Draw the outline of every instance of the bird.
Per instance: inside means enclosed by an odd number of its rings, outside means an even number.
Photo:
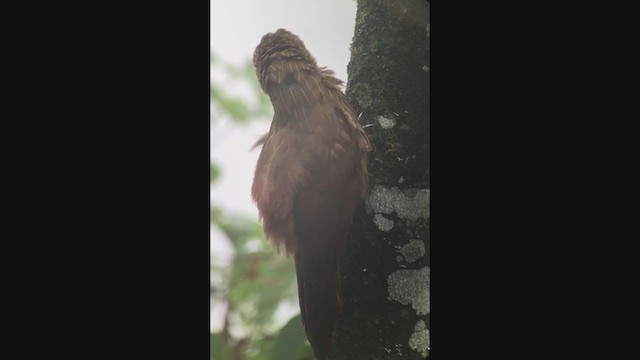
[[[307,337],[316,357],[321,360],[328,358],[337,324],[341,300],[339,269],[340,258],[344,254],[354,213],[366,196],[368,188],[367,160],[371,146],[366,133],[342,89],[343,81],[337,78],[332,70],[319,66],[299,37],[286,29],[279,29],[263,36],[253,54],[253,62],[260,87],[269,97],[274,110],[274,115],[268,132],[259,138],[253,148],[261,147],[254,175],[251,191],[266,237],[278,251],[283,250],[294,258],[302,323]]]

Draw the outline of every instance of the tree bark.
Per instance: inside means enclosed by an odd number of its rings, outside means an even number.
[[[430,35],[429,4],[426,0],[359,0],[350,62],[348,67],[349,79],[346,94],[365,128],[373,147],[368,164],[371,185],[366,204],[356,213],[346,254],[342,260],[341,270],[342,310],[330,360],[376,359],[423,359],[429,356],[430,304],[430,243],[429,236],[430,220],[429,81],[430,74],[429,39]]]

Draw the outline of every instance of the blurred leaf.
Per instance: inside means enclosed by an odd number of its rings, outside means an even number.
[[[221,107],[225,111],[232,117],[232,119],[243,123],[248,121],[250,117],[252,117],[255,111],[252,111],[249,107],[247,103],[241,99],[229,96],[225,94],[216,87],[212,86],[210,91],[211,99]]]
[[[211,183],[215,182],[218,177],[220,173],[219,167],[212,163],[210,163],[210,181]]]
[[[227,295],[227,300],[240,310],[243,320],[247,321],[260,330],[271,323],[274,312],[282,300],[288,298],[295,298],[295,277],[294,266],[291,260],[271,252],[270,253],[246,254],[235,258],[229,283],[229,291]]]
[[[212,209],[212,222],[220,228],[228,237],[232,244],[238,252],[241,252],[242,248],[249,239],[264,239],[264,235],[261,224],[254,219],[242,216],[224,214],[220,212],[214,212]]]
[[[305,347],[300,358],[300,360],[315,360],[316,358],[310,345],[311,344],[305,343]]]
[[[275,338],[273,335],[267,335],[265,336],[261,336],[258,341],[253,341],[251,345],[251,349],[247,355],[246,360],[269,360],[269,355],[271,352]]]
[[[227,360],[231,359],[230,352],[229,348],[225,342],[223,336],[219,333],[210,333],[210,358],[213,360]]]
[[[256,220],[242,216],[226,214],[215,208],[211,208],[211,222],[220,229],[230,240],[235,249],[235,253],[229,273],[225,274],[226,282],[226,299],[236,311],[242,322],[251,328],[254,335],[258,336],[265,335],[273,321],[273,314],[282,300],[295,297],[295,274],[292,260],[281,254],[276,254],[273,247],[266,240],[261,226]]]
[[[246,63],[245,64],[243,70],[242,68],[242,73],[245,77],[250,78],[254,80],[256,80],[256,84],[257,82],[256,78],[257,80],[255,69],[252,62],[250,61]]]
[[[213,206],[210,209],[211,224],[216,224],[221,215],[221,210],[218,208]]]
[[[252,62],[250,60],[241,65],[226,63],[221,61],[212,52],[210,56],[212,67],[223,70],[234,82],[249,82],[250,85],[259,101],[254,105],[242,98],[234,97],[226,94],[223,87],[212,83],[210,89],[210,97],[215,106],[213,111],[217,114],[219,110],[226,114],[234,121],[245,125],[255,118],[270,116],[273,112],[269,99],[262,91],[258,82]]]
[[[277,336],[268,360],[299,360],[305,352],[307,346],[305,343],[306,339],[302,325],[300,315],[299,315],[292,318],[282,329]]]

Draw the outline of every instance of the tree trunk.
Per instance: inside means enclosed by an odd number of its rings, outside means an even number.
[[[429,355],[430,303],[430,268],[429,233],[430,221],[429,82],[430,65],[429,50],[429,3],[424,0],[359,0],[350,62],[348,67],[349,83],[346,92],[372,143],[369,164],[371,188],[366,203],[355,216],[348,248],[341,266],[342,310],[330,360],[376,359],[423,359]]]

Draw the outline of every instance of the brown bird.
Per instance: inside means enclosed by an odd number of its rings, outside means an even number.
[[[346,243],[354,211],[366,195],[368,186],[367,155],[370,145],[365,133],[341,89],[342,81],[333,76],[333,71],[318,67],[315,60],[298,37],[284,28],[264,35],[253,56],[253,62],[260,85],[271,100],[274,110],[274,116],[269,132],[258,140],[255,146],[263,145],[256,168],[252,190],[252,196],[258,208],[266,236],[278,250],[283,246],[288,254],[293,254],[296,267],[301,315],[307,336],[317,357],[322,360],[326,359],[330,350],[340,304],[338,265]]]

